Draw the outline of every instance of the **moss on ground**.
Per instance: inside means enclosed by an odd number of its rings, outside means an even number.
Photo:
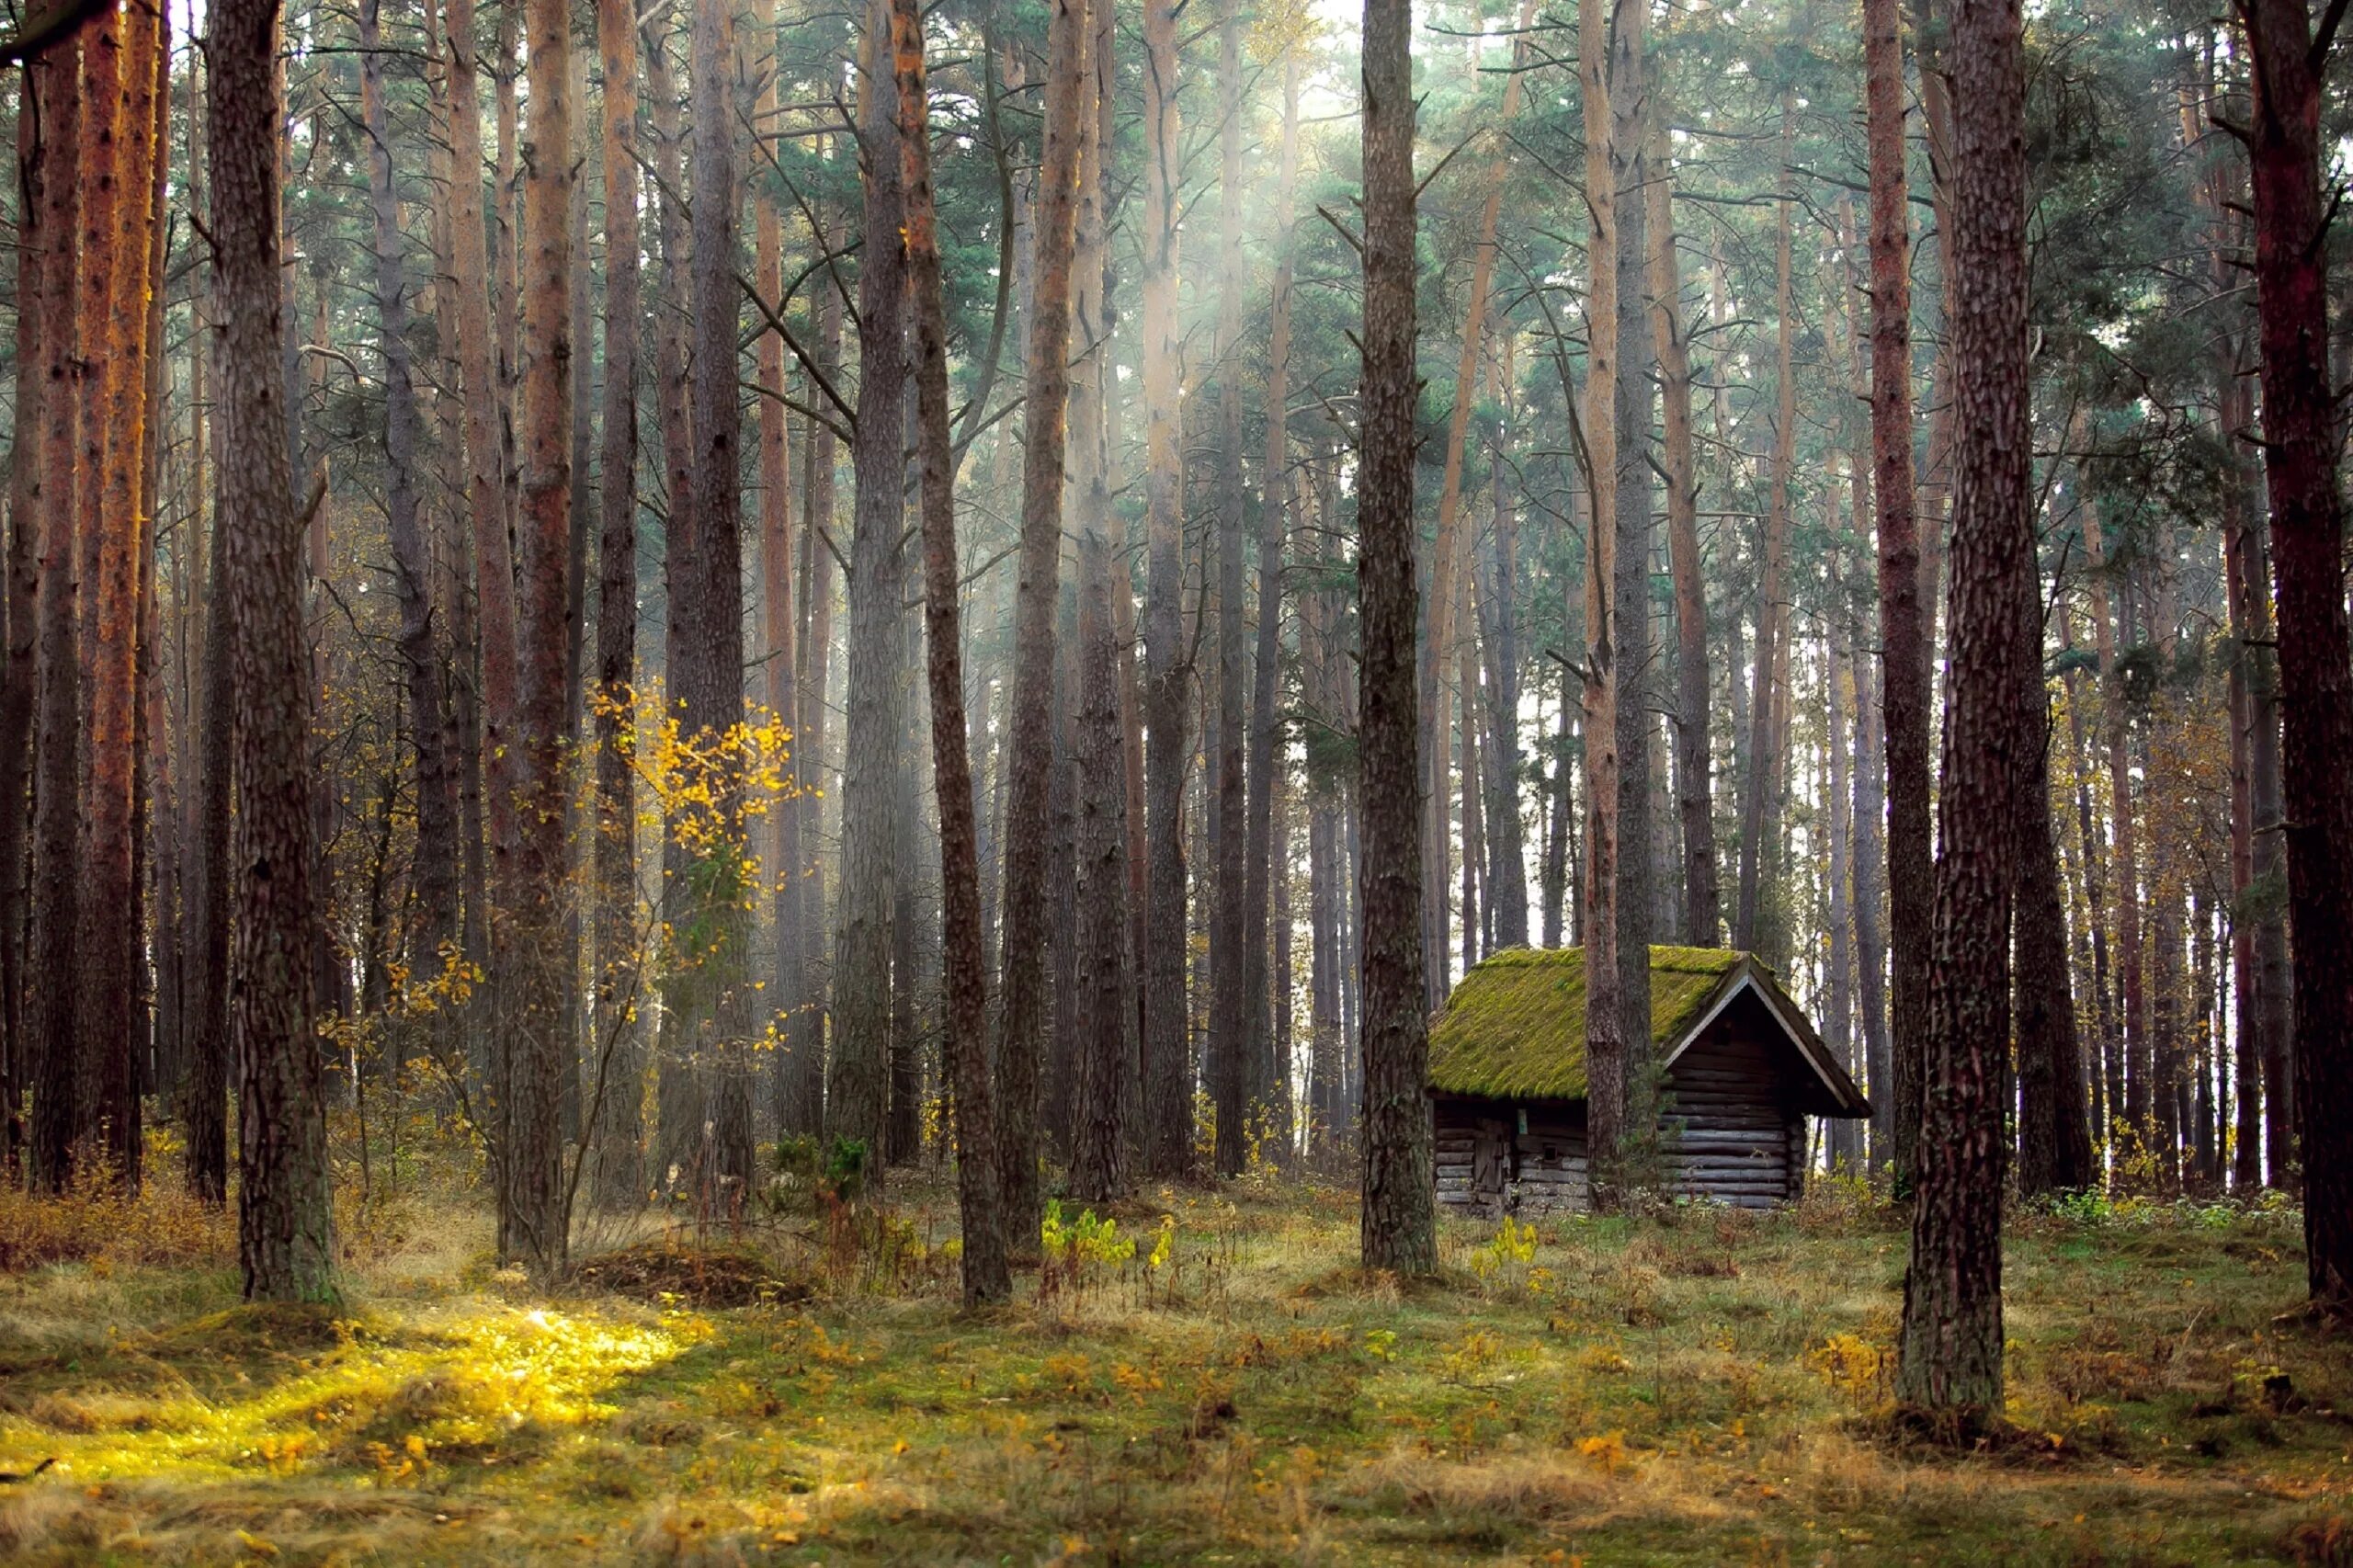
[[[1798,1211],[1758,1217],[1693,1209],[1646,1221],[1542,1220],[1531,1234],[1449,1222],[1442,1279],[1404,1284],[1353,1269],[1354,1205],[1330,1189],[1278,1198],[1176,1190],[1129,1208],[1097,1261],[1025,1277],[1019,1304],[982,1319],[957,1311],[944,1187],[903,1181],[890,1224],[796,1221],[728,1242],[765,1257],[777,1285],[745,1306],[701,1305],[688,1290],[536,1291],[483,1261],[487,1229],[473,1218],[406,1227],[434,1239],[362,1256],[343,1316],[235,1306],[233,1275],[218,1267],[58,1264],[0,1278],[0,1471],[51,1470],[0,1489],[0,1559],[14,1562],[1642,1563],[2194,1563],[2353,1562],[2353,1346],[2273,1320],[2300,1296],[2302,1253],[2292,1212],[2167,1207],[2017,1219],[2006,1256],[2015,1437],[1966,1455],[1903,1449],[1882,1417],[1905,1245],[1891,1217],[1835,1190]]]

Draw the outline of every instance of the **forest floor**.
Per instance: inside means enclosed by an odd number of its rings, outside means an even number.
[[[2014,1221],[2006,1259],[2014,1435],[1968,1454],[1905,1447],[1884,1416],[1906,1238],[1889,1213],[1833,1183],[1798,1210],[1759,1217],[1689,1209],[1646,1221],[1539,1220],[1531,1230],[1447,1221],[1442,1279],[1405,1287],[1356,1271],[1354,1199],[1335,1188],[1165,1191],[1119,1210],[1117,1233],[1074,1226],[1057,1265],[1022,1277],[1017,1305],[981,1319],[959,1312],[945,1183],[896,1177],[885,1216],[780,1219],[696,1250],[682,1233],[607,1255],[570,1289],[544,1292],[494,1267],[480,1198],[423,1189],[344,1213],[349,1297],[336,1311],[239,1306],[231,1228],[166,1196],[63,1221],[19,1198],[0,1204],[0,1471],[47,1472],[0,1483],[0,1560],[14,1563],[2353,1563],[2353,1341],[2274,1322],[2302,1295],[2298,1220],[2289,1210],[2093,1204]]]

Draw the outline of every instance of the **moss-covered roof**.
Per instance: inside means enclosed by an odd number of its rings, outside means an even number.
[[[1429,1086],[1440,1092],[1505,1098],[1583,1098],[1587,1091],[1586,1055],[1586,1023],[1585,956],[1581,949],[1509,949],[1491,956],[1466,972],[1430,1029]],[[1743,952],[1722,949],[1654,946],[1651,949],[1651,996],[1654,1041],[1664,1051],[1681,1039],[1749,958]]]

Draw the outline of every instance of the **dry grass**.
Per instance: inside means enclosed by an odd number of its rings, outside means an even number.
[[[894,1563],[1965,1562],[2346,1562],[2346,1410],[2353,1410],[2353,1346],[2272,1322],[2300,1278],[2292,1225],[2277,1213],[2131,1209],[2018,1222],[2008,1256],[2013,1443],[1961,1456],[1883,1438],[1904,1237],[1865,1188],[1766,1217],[1679,1210],[1637,1221],[1549,1219],[1504,1267],[1490,1226],[1447,1224],[1438,1282],[1406,1282],[1353,1267],[1353,1207],[1345,1192],[1152,1191],[1118,1213],[1138,1254],[1071,1270],[981,1319],[956,1307],[947,1191],[921,1175],[893,1184],[895,1210],[834,1234],[792,1223],[708,1250],[650,1243],[611,1251],[551,1296],[490,1265],[484,1219],[461,1192],[414,1183],[351,1252],[348,1301],[335,1312],[238,1307],[224,1268],[83,1259],[0,1276],[0,1472],[54,1457],[54,1471],[0,1491],[0,1561],[91,1562]]]

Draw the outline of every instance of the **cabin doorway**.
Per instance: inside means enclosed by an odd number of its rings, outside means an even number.
[[[1513,1137],[1504,1119],[1498,1117],[1480,1117],[1475,1124],[1472,1150],[1472,1207],[1482,1213],[1499,1214],[1504,1210],[1508,1185],[1512,1179]]]

